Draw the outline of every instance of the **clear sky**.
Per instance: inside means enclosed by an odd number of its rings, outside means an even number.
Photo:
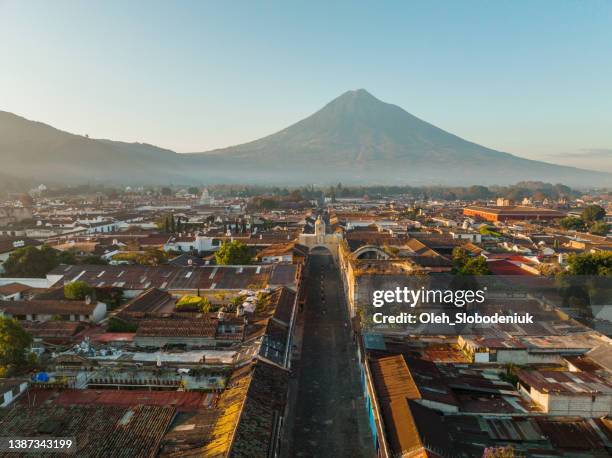
[[[0,0],[0,108],[75,133],[127,141],[143,141],[183,152],[199,151],[240,143],[272,133],[312,113],[346,90],[361,88],[455,134],[484,145],[528,157],[566,163],[577,153],[606,158],[612,155],[612,1],[604,1],[369,1],[140,1]]]

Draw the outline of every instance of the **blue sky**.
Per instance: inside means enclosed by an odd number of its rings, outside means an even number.
[[[180,151],[201,151],[251,140],[276,131],[308,115],[348,89],[361,88],[455,134],[484,145],[528,157],[562,161],[593,150],[600,159],[612,154],[612,1],[540,1],[399,1],[395,2],[237,1],[54,1],[0,0],[0,108],[79,134],[130,141],[144,141]]]

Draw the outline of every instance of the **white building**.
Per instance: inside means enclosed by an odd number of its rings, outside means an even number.
[[[454,231],[449,233],[451,235],[453,239],[460,240],[468,240],[473,243],[481,243],[482,241],[482,236],[480,233],[474,232],[464,232]]]
[[[107,307],[105,303],[92,301],[89,298],[84,301],[52,300],[33,300],[11,301],[0,301],[0,315],[25,321],[49,321],[58,318],[64,321],[79,321],[97,323],[106,317]]]
[[[599,418],[612,414],[612,385],[597,376],[583,372],[537,371],[519,371],[519,387],[522,393],[527,395],[543,409],[548,415],[569,416],[578,416],[588,418]]]
[[[215,238],[196,234],[197,235],[180,236],[172,237],[163,247],[164,251],[191,252],[193,251],[200,252],[216,251],[221,245],[220,240]]]

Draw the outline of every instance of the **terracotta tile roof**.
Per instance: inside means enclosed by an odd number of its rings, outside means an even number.
[[[167,243],[170,238],[169,235],[149,235],[149,236],[138,239],[138,243],[142,246],[161,246]]]
[[[260,258],[266,256],[278,256],[292,254],[296,242],[290,242],[288,243],[284,243],[274,244],[267,247],[258,252],[258,257]]]
[[[0,295],[5,295],[7,296],[27,291],[32,288],[29,286],[14,282],[3,285],[0,286]]]
[[[24,321],[21,326],[30,334],[34,337],[44,339],[60,339],[74,337],[79,331],[83,329],[83,324],[78,322],[66,321],[58,321],[50,320],[52,321],[38,322],[30,322]]]
[[[254,366],[251,382],[247,393],[243,411],[236,429],[230,455],[239,458],[249,458],[275,456],[273,448],[277,445],[273,440],[273,434],[279,426],[278,422],[284,411],[285,407],[289,376],[289,372],[259,360]]]
[[[160,407],[171,406],[182,412],[195,411],[204,405],[208,396],[216,397],[216,394],[191,391],[192,392],[168,391],[112,390],[74,389],[65,389],[60,392],[58,396],[54,399],[53,403],[61,405],[98,405],[121,406],[127,407],[137,405],[160,406]]]
[[[123,309],[121,313],[165,313],[163,312],[170,313],[174,311],[176,301],[174,297],[166,291],[161,290],[157,288],[151,288],[130,301]]]
[[[296,294],[287,288],[283,287],[273,291],[271,299],[271,303],[274,308],[274,317],[286,324],[289,324],[293,310],[293,306]]]
[[[278,419],[284,410],[289,376],[288,372],[263,361],[257,361],[252,364],[241,367],[234,371],[224,392],[220,396],[217,408],[219,415],[214,421],[208,438],[198,454],[205,457],[231,457],[249,458],[274,456],[273,449],[275,444],[272,438],[277,426]]]
[[[35,293],[32,298],[38,300],[67,300],[64,290],[64,286],[59,286],[57,287],[53,287],[42,290]]]
[[[297,278],[300,273],[301,267],[295,264],[276,264],[272,266],[271,273],[269,280],[269,285],[279,285],[290,286],[295,284]]]
[[[30,315],[34,314],[57,315],[75,314],[82,315],[91,315],[98,304],[93,302],[88,304],[84,301],[39,300],[22,301],[0,301],[0,309],[12,315]]]
[[[210,289],[222,290],[227,289],[241,290],[253,287],[264,287],[270,284],[290,286],[295,283],[298,266],[292,265],[280,264],[276,265],[216,266],[189,267],[189,268],[168,265],[158,266],[123,265],[116,266],[106,265],[61,265],[51,271],[48,275],[55,276],[62,276],[64,283],[76,280],[82,280],[94,287],[108,287],[112,286],[125,289],[144,290],[151,288],[180,291],[185,290]]]
[[[487,262],[487,264],[491,272],[496,275],[509,275],[532,276],[536,274],[530,272],[511,262],[506,260],[493,260],[495,261]]]
[[[31,408],[21,404],[10,410],[0,423],[0,433],[4,436],[21,436],[32,437],[47,435],[76,438],[77,449],[74,456],[110,456],[120,458],[147,458],[156,455],[163,435],[168,428],[175,414],[174,407],[144,406],[125,407],[80,405],[59,406],[55,405],[41,405]]]

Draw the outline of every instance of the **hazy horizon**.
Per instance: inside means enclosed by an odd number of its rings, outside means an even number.
[[[612,62],[605,57],[612,54],[611,3],[514,2],[510,4],[437,2],[398,4],[389,9],[351,2],[286,5],[280,2],[216,4],[204,2],[129,2],[79,3],[0,0],[0,34],[3,71],[0,75],[0,109],[73,133],[129,142],[143,142],[180,152],[199,152],[243,143],[269,135],[307,116],[347,90],[363,87],[378,97],[465,139],[491,148],[542,161],[612,171],[612,93],[607,89],[612,78]]]
[[[612,172],[612,149],[595,149],[584,149],[574,152],[568,153],[546,154],[539,157],[526,155],[525,158],[539,160],[553,164],[563,165],[596,171]],[[208,152],[214,152],[218,149],[222,149],[239,145],[241,144],[229,144],[212,150],[188,151],[179,151],[170,147],[166,147],[154,144],[145,140],[130,140],[107,138],[100,138],[86,134],[80,134],[85,135],[93,139],[115,141],[155,146],[175,152],[179,154],[186,154]],[[264,135],[260,139],[278,132],[289,126],[289,125],[280,127],[274,131]],[[29,121],[38,122],[58,128],[41,120],[25,118]],[[58,129],[73,134],[79,134],[77,133]],[[18,113],[12,113],[21,117]],[[246,142],[259,139],[252,139]],[[295,120],[296,123],[301,120]]]

